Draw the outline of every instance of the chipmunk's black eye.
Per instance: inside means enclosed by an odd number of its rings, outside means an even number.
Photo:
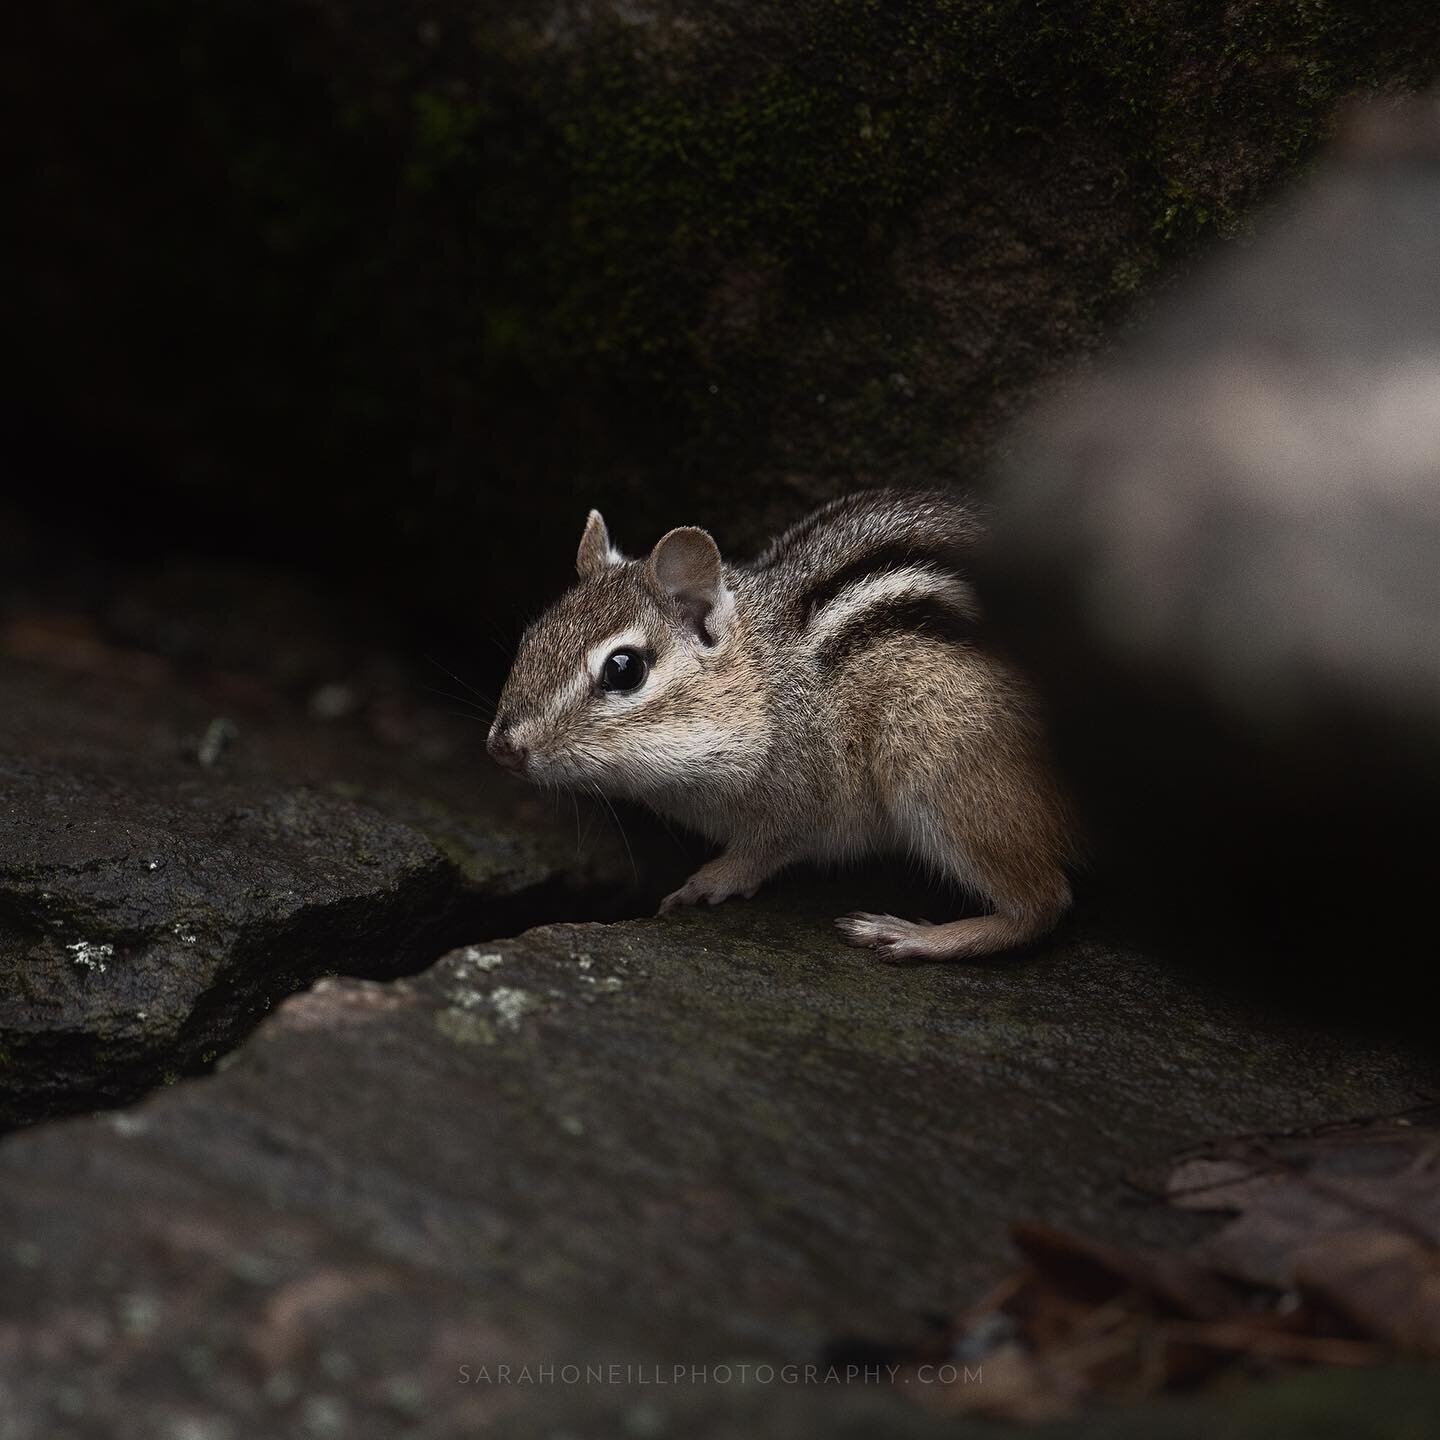
[[[607,658],[602,668],[599,681],[601,689],[608,692],[626,692],[635,690],[643,683],[648,671],[646,660],[638,651],[627,647],[615,651]]]

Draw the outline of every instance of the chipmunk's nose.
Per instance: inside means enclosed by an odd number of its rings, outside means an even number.
[[[520,774],[524,773],[528,762],[529,751],[527,746],[515,742],[510,733],[511,723],[508,717],[503,717],[493,726],[487,741],[487,750],[495,761],[505,768]]]

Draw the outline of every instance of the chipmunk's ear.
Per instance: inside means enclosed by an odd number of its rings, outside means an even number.
[[[658,541],[646,564],[647,573],[654,587],[675,606],[683,620],[707,646],[717,645],[727,637],[734,614],[734,598],[724,581],[721,558],[717,545],[707,531],[693,527],[683,527],[670,531]]]
[[[598,510],[592,509],[589,513],[577,552],[576,563],[577,573],[582,580],[594,578],[611,566],[621,563],[625,558],[611,542],[604,519]]]

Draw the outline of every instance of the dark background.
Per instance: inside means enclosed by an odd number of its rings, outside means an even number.
[[[406,646],[436,646],[493,685],[504,661],[479,628],[504,640],[565,579],[585,508],[601,503],[622,543],[640,549],[671,523],[708,523],[727,547],[744,548],[813,501],[861,483],[978,484],[1008,422],[1215,237],[1245,230],[1249,210],[1308,159],[1346,95],[1412,89],[1435,78],[1440,27],[1429,7],[1392,4],[892,4],[798,0],[529,5],[137,0],[124,6],[63,0],[6,18],[4,131],[16,153],[8,187],[3,321],[15,367],[4,394],[5,572],[46,584],[90,553],[92,590],[110,566],[145,569],[181,554],[270,562],[322,579],[329,600],[367,627],[395,624]]]

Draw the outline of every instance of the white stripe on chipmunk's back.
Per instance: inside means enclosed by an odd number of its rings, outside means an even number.
[[[956,579],[953,574],[927,566],[912,566],[859,577],[814,613],[806,626],[805,635],[808,650],[815,651],[870,610],[898,600],[917,598],[931,598],[952,604],[958,600]]]

